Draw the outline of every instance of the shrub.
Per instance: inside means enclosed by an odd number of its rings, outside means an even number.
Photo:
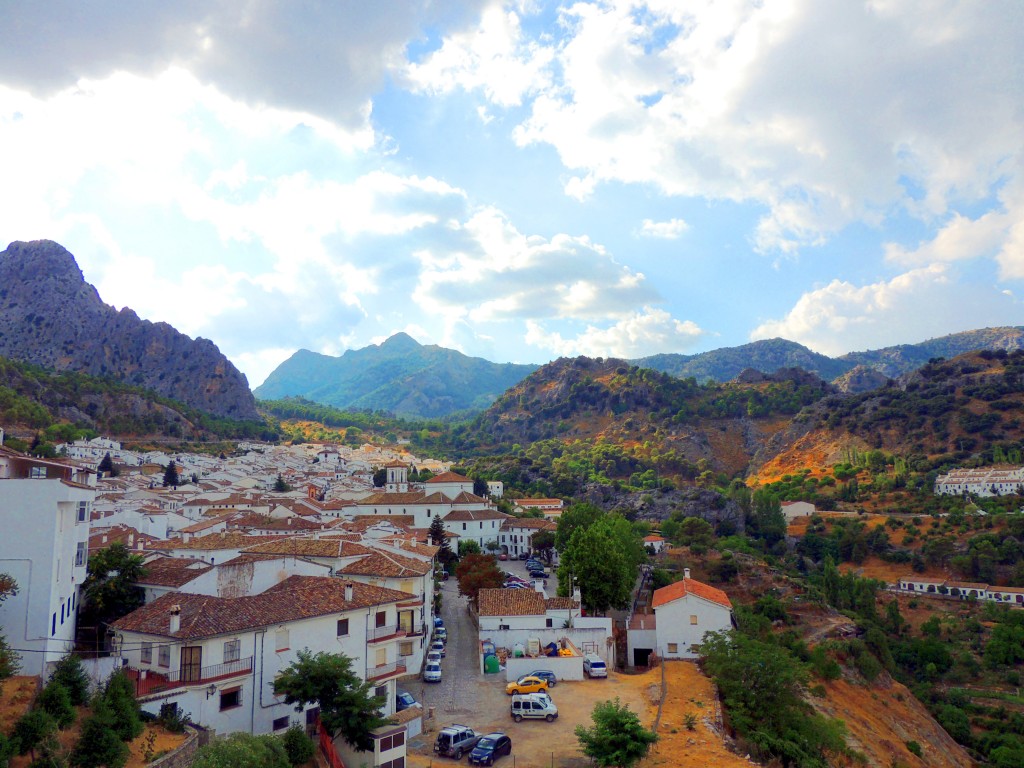
[[[922,757],[923,752],[921,747],[919,743],[915,741],[911,740],[906,742],[906,746],[908,750],[913,754],[918,757]]]
[[[113,713],[113,720],[112,727],[122,741],[130,742],[142,733],[143,727],[138,704],[134,694],[134,685],[124,672],[118,671],[113,674],[108,681],[104,692],[103,697]]]
[[[315,747],[314,743],[300,726],[293,724],[286,732],[282,738],[284,748],[290,763],[294,766],[302,765],[313,759],[315,752]]]
[[[161,705],[157,719],[160,724],[169,731],[173,733],[180,733],[184,732],[186,726],[191,723],[190,713],[184,713],[182,709],[175,703],[169,702]]]
[[[42,709],[33,709],[26,713],[15,725],[13,735],[18,744],[19,754],[23,755],[35,750],[38,745],[48,736],[58,729],[56,723],[52,716]]]
[[[71,725],[76,720],[76,713],[72,705],[69,691],[60,683],[52,680],[43,690],[37,700],[37,706],[52,716],[58,727],[62,730]]]
[[[59,682],[68,692],[72,705],[79,706],[86,704],[89,699],[90,682],[79,657],[73,655],[69,655],[64,657],[59,661],[51,678],[51,682]]]

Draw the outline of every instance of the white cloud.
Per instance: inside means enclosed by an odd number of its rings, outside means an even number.
[[[967,203],[985,203],[1007,176],[1021,173],[1013,164],[1024,128],[1024,92],[1018,70],[1005,64],[1018,58],[1024,25],[1017,0],[970,4],[942,1],[851,3],[838,0],[793,0],[771,3],[658,0],[611,0],[568,4],[561,9],[562,37],[525,36],[526,19],[495,48],[504,66],[515,71],[551,73],[511,90],[526,99],[530,114],[512,133],[519,145],[546,144],[554,147],[568,170],[565,194],[583,201],[604,181],[652,185],[669,194],[757,203],[767,210],[751,238],[759,249],[789,252],[823,240],[854,221],[876,225],[904,211],[926,219],[947,218]],[[493,62],[483,55],[490,37],[482,29],[448,37],[434,55],[413,68],[424,87],[478,89],[495,106],[519,102],[493,90]]]
[[[610,357],[632,359],[660,353],[685,351],[690,348],[705,335],[704,331],[692,321],[679,321],[663,310],[644,307],[610,326],[601,328],[589,324],[585,331],[573,338],[565,338],[559,332],[547,331],[540,322],[532,320],[527,321],[526,343],[562,356]]]
[[[919,244],[917,248],[909,250],[897,244],[886,244],[885,253],[887,260],[902,264],[927,264],[937,262],[950,262],[990,255],[998,250],[1006,238],[1010,223],[1006,214],[989,212],[974,220],[956,213],[930,241]]]
[[[673,218],[667,221],[657,222],[647,218],[643,220],[639,234],[644,237],[664,239],[677,239],[685,232],[689,229],[689,225],[683,219]]]
[[[550,82],[549,66],[553,58],[551,47],[524,41],[518,14],[493,4],[484,13],[478,25],[468,30],[454,33],[445,39],[443,45],[420,62],[410,63],[405,71],[408,83],[414,90],[445,94],[457,88],[469,90],[480,88],[489,100],[498,106],[507,107],[520,105],[525,95],[536,92]],[[487,122],[491,119],[485,111],[479,116]]]
[[[1005,325],[1007,317],[1019,317],[1023,308],[1014,298],[993,287],[967,285],[958,281],[947,265],[936,264],[906,272],[889,280],[861,286],[838,280],[803,295],[783,319],[764,322],[750,334],[751,340],[779,337],[798,342],[823,354],[837,355],[852,351],[909,343],[974,328]]]

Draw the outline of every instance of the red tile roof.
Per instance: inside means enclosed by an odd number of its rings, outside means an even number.
[[[457,482],[472,483],[473,481],[466,477],[451,471],[446,471],[433,477],[426,481],[428,483],[448,483]]]
[[[479,509],[477,510],[454,510],[450,512],[441,519],[445,522],[464,521],[497,520],[506,520],[509,516],[495,509]]]
[[[286,555],[329,558],[346,557],[371,554],[372,550],[366,546],[341,538],[334,537],[317,539],[305,537],[293,537],[253,543],[244,550],[248,553]],[[252,537],[262,539],[266,537]]]
[[[685,578],[655,591],[653,596],[652,607],[656,608],[660,606],[692,594],[697,597],[719,604],[731,609],[731,603],[726,593],[718,589],[694,580]]]
[[[339,573],[400,578],[410,578],[416,576],[422,576],[431,571],[432,567],[431,562],[383,552],[374,552],[362,558],[339,569]]]
[[[184,593],[169,593],[111,624],[115,630],[171,637],[190,640],[232,633],[326,615],[342,613],[384,604],[396,603],[409,599],[409,594],[395,590],[353,582],[353,596],[351,601],[345,599],[346,580],[333,577],[292,576],[258,595],[236,598],[224,598]],[[180,630],[174,634],[170,632],[170,608],[175,605],[180,606]]]
[[[212,569],[212,567],[201,560],[190,558],[177,558],[161,556],[146,563],[144,567],[146,575],[137,581],[139,585],[144,585],[172,587],[180,587],[200,575]]]
[[[478,603],[479,607],[479,616],[511,616],[544,615],[546,612],[545,597],[534,589],[518,589],[484,588],[479,591]]]

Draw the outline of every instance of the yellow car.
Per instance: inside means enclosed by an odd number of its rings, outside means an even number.
[[[506,687],[506,693],[510,695],[515,694],[521,694],[547,691],[548,687],[548,682],[541,678],[530,675],[520,677],[517,681],[508,683]]]

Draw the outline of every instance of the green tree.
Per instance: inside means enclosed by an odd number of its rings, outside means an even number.
[[[498,567],[497,562],[493,555],[475,553],[463,557],[456,568],[456,577],[458,581],[460,594],[464,595],[476,605],[480,589],[487,588],[498,588],[503,587],[505,576]]]
[[[309,762],[313,759],[316,748],[314,743],[301,726],[293,724],[282,737],[283,745],[289,761],[292,766],[298,766]]]
[[[471,555],[475,555],[482,554],[482,550],[478,542],[472,539],[467,539],[458,541],[458,557],[461,559]]]
[[[20,656],[9,645],[4,636],[0,633],[0,682],[16,674],[20,668]],[[17,594],[18,589],[17,580],[5,573],[0,573],[0,605],[11,595]]]
[[[35,759],[35,751],[40,744],[57,730],[57,725],[53,717],[44,710],[39,708],[27,711],[15,724],[13,735],[19,746],[19,754],[30,754]]]
[[[784,538],[786,534],[786,521],[781,509],[781,503],[778,496],[766,490],[757,490],[753,496],[753,506],[750,523],[751,535],[764,540],[769,547]]]
[[[124,544],[118,543],[98,551],[89,558],[87,575],[83,583],[83,595],[85,603],[82,613],[86,623],[109,623],[144,605],[144,592],[136,583],[146,574],[142,557],[132,553]]]
[[[553,531],[549,530],[541,530],[534,533],[531,538],[531,547],[534,553],[542,557],[550,563],[555,541],[555,535]]]
[[[113,729],[121,740],[126,742],[131,741],[140,735],[144,728],[141,717],[139,705],[135,697],[134,685],[129,677],[122,671],[116,671],[111,675],[106,684],[103,696],[113,715]]]
[[[120,473],[114,464],[110,453],[108,451],[97,467],[98,471],[104,473],[108,476],[113,477],[117,477]]]
[[[180,479],[178,471],[174,461],[171,460],[165,469],[162,482],[163,487],[177,487],[180,483]]]
[[[373,486],[381,488],[385,486],[387,481],[387,469],[384,467],[379,467],[373,471],[372,480]]]
[[[656,734],[643,727],[638,716],[617,698],[613,701],[598,702],[594,707],[592,713],[593,726],[589,728],[580,725],[576,727],[575,732],[583,753],[592,759],[596,765],[628,768],[642,759],[657,740]]]
[[[275,481],[273,488],[274,492],[287,492],[293,490],[292,486],[291,486],[284,480],[282,475],[279,473]]]
[[[192,768],[252,768],[256,766],[260,768],[291,768],[283,741],[273,736],[265,735],[256,736],[246,733],[235,733],[223,738],[219,738],[200,748],[196,753]]]
[[[317,703],[320,708],[321,723],[332,736],[342,736],[347,743],[357,750],[368,751],[373,748],[372,730],[388,722],[378,713],[385,703],[382,697],[373,695],[371,684],[362,681],[359,675],[354,672],[352,659],[342,654],[312,653],[308,650],[300,650],[296,661],[283,671],[274,682],[274,693],[285,697],[286,703],[297,704],[297,711],[301,711],[305,705]]]
[[[86,704],[89,698],[90,681],[82,665],[81,659],[76,655],[70,654],[65,656],[58,662],[51,678],[51,682],[59,682],[68,692],[72,705],[79,706]]]
[[[611,609],[625,608],[629,604],[639,565],[645,557],[641,539],[636,534],[629,522],[617,514],[609,514],[587,527],[577,527],[563,553],[558,573],[560,595],[569,596],[572,585],[579,587],[583,604],[592,612],[604,614]]]
[[[70,692],[59,682],[51,680],[44,688],[37,699],[36,706],[49,714],[54,720],[61,731],[73,724],[76,718],[76,713],[71,701]]]
[[[590,503],[582,502],[571,505],[565,509],[559,518],[555,535],[555,549],[560,553],[564,552],[568,546],[574,532],[580,528],[587,529],[606,513],[600,508]]]
[[[698,546],[708,548],[715,542],[714,530],[710,523],[698,517],[685,517],[680,522],[673,542],[683,546]]]
[[[449,538],[440,516],[433,517],[429,530],[428,539],[431,544],[440,548],[437,554],[437,561],[446,569],[458,558],[451,548],[449,542]]]

